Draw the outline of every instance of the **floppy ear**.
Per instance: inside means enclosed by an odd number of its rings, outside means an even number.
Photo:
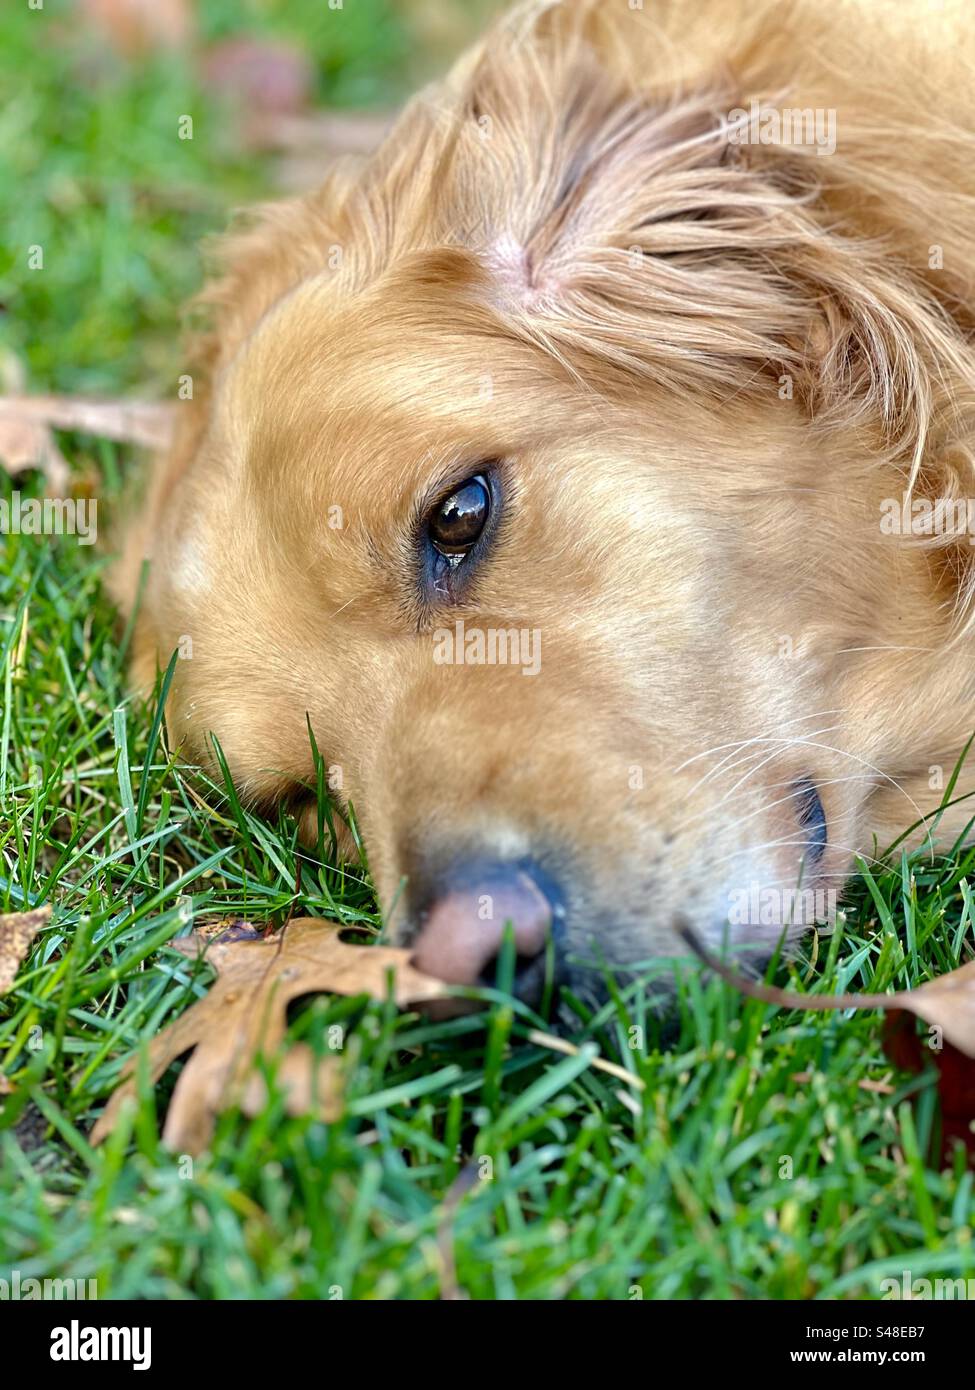
[[[665,386],[719,393],[768,389],[768,371],[790,370],[813,405],[833,410],[842,398],[881,412],[887,434],[909,448],[933,402],[932,376],[947,366],[965,371],[963,333],[975,325],[975,177],[962,158],[971,147],[970,126],[940,127],[937,151],[916,133],[916,109],[882,88],[861,96],[853,80],[803,73],[794,53],[778,80],[795,69],[803,101],[839,102],[837,148],[825,159],[816,145],[743,145],[732,140],[731,112],[783,97],[760,87],[768,64],[757,60],[753,33],[729,34],[705,1],[705,22],[717,22],[722,50],[704,34],[700,70],[690,75],[673,66],[665,25],[643,37],[648,75],[619,57],[628,30],[625,18],[597,24],[598,13],[585,5],[543,10],[502,31],[466,74],[455,117],[457,132],[433,185],[442,236],[476,249],[493,277],[496,301],[526,334],[591,375],[600,366],[651,376]],[[790,26],[765,12],[765,48],[781,53]],[[943,264],[932,271],[930,206],[936,198]],[[660,15],[673,20],[674,6],[661,2]]]
[[[783,274],[783,264],[816,230],[802,204],[809,188],[750,165],[727,139],[727,114],[744,100],[744,89],[709,42],[697,73],[683,73],[666,32],[635,33],[631,16],[601,19],[607,9],[583,5],[525,8],[496,32],[477,57],[461,64],[430,124],[429,143],[440,143],[439,166],[430,179],[432,208],[421,237],[474,250],[490,277],[492,298],[516,333],[530,339],[589,384],[618,390],[621,376],[649,377],[667,389],[710,393],[715,399],[768,383],[769,366],[801,374],[818,314],[808,287]],[[622,50],[637,37],[649,74]]]
[[[636,30],[624,6],[526,6],[455,72],[440,117],[440,151],[426,238],[472,249],[489,275],[489,294],[512,332],[533,342],[586,384],[613,394],[650,379],[666,390],[720,404],[731,396],[772,404],[782,377],[820,429],[853,431],[925,496],[975,497],[975,165],[970,157],[975,106],[962,44],[942,35],[937,72],[960,78],[935,85],[918,72],[904,83],[906,43],[884,43],[875,16],[831,14],[827,46],[815,6],[759,7],[761,24],[722,21],[722,7],[703,0],[692,9],[660,0]],[[729,139],[730,114],[753,102],[833,112],[837,143],[827,156],[814,143],[740,144]],[[975,611],[975,546],[943,533],[926,542],[939,549],[964,614]],[[770,73],[789,93],[769,86]]]

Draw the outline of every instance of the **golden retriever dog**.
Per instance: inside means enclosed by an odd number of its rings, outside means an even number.
[[[225,243],[175,447],[157,468],[115,574],[118,599],[131,611],[144,556],[150,561],[135,636],[135,682],[145,688],[178,649],[167,722],[185,755],[212,768],[216,738],[242,796],[259,809],[288,803],[316,841],[315,740],[339,809],[353,807],[392,941],[412,945],[420,968],[462,986],[491,978],[507,924],[517,953],[516,993],[533,1003],[552,960],[582,998],[597,1000],[607,967],[627,978],[644,963],[685,953],[681,921],[707,943],[768,953],[826,911],[855,866],[913,825],[912,843],[948,844],[967,827],[972,776],[949,780],[975,725],[975,507],[975,12],[968,0],[564,0],[511,11],[435,86],[409,103],[374,157],[334,167],[314,194],[261,209]]]

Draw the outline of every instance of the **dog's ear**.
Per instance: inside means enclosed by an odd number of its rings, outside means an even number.
[[[412,121],[427,150],[440,148],[425,222],[414,241],[458,245],[474,252],[488,276],[491,298],[513,329],[542,347],[588,384],[618,390],[621,378],[649,378],[667,389],[708,393],[715,399],[771,387],[769,378],[787,374],[808,391],[809,345],[822,328],[814,252],[797,264],[820,230],[808,205],[813,171],[752,163],[729,138],[729,114],[746,99],[736,78],[719,62],[690,78],[670,69],[663,43],[654,54],[655,74],[643,82],[620,55],[622,25],[594,28],[596,11],[574,6],[541,10],[527,30],[512,23],[461,66],[423,129],[418,114]]]
[[[641,83],[594,51],[587,30],[544,14],[551,23],[489,45],[464,77],[434,188],[433,235],[474,249],[491,277],[494,301],[517,327],[586,378],[621,370],[677,390],[710,391],[716,396],[764,393],[784,375],[816,412],[881,413],[885,433],[902,449],[910,449],[932,408],[937,374],[965,367],[962,335],[975,328],[975,178],[957,174],[966,131],[945,132],[942,167],[933,166],[929,142],[917,141],[915,113],[880,107],[880,119],[851,93],[837,113],[836,149],[802,143],[752,145],[736,141],[735,113],[748,110],[760,71],[748,57],[730,50],[727,61],[676,87],[660,53],[652,83]],[[938,198],[940,246],[931,245],[930,198]],[[808,101],[829,100],[821,80]]]
[[[796,401],[822,430],[844,430],[923,495],[955,499],[975,496],[975,171],[971,159],[971,124],[955,97],[919,78],[916,91],[887,80],[882,52],[864,73],[862,33],[830,34],[831,65],[817,61],[815,44],[763,9],[763,34],[708,33],[716,11],[704,5],[699,45],[683,37],[673,49],[701,54],[698,72],[672,70],[666,31],[632,46],[645,55],[649,76],[623,50],[633,27],[618,16],[598,27],[592,6],[535,7],[461,66],[451,85],[428,237],[472,249],[487,272],[490,296],[514,333],[535,343],[578,378],[612,393],[645,381],[718,404],[732,396],[774,405],[780,396]],[[833,118],[835,143],[734,140],[734,124],[754,103]],[[975,551],[967,537],[932,536],[964,612],[975,611]],[[786,96],[767,85],[777,66],[780,81],[795,78]],[[935,141],[917,119],[919,89]]]

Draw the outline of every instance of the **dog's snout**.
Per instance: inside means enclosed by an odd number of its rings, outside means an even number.
[[[471,863],[443,876],[427,894],[414,949],[413,964],[426,973],[456,985],[493,984],[506,928],[510,924],[516,958],[516,993],[528,1002],[538,1002],[544,982],[544,959],[555,916],[552,892],[543,890],[540,876],[524,863]]]

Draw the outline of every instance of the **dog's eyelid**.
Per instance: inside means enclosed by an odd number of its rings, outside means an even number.
[[[496,478],[503,466],[503,458],[499,455],[488,455],[455,461],[426,492],[419,505],[420,514],[426,515],[439,504],[447,500],[467,482],[480,475],[490,480]]]

